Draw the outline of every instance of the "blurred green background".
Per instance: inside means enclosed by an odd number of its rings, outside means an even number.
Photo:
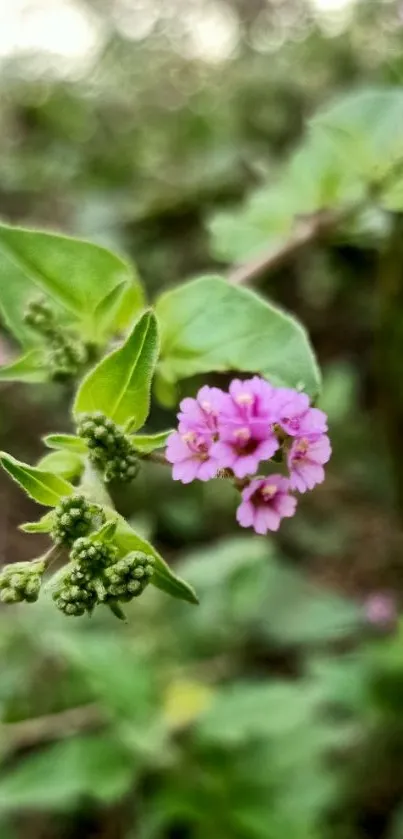
[[[294,312],[308,327],[325,377],[321,405],[329,414],[334,453],[325,484],[301,501],[296,518],[284,523],[276,539],[257,538],[235,528],[233,492],[220,481],[186,487],[172,483],[168,470],[146,464],[132,491],[116,498],[120,510],[154,541],[165,558],[197,588],[202,604],[195,608],[150,589],[130,608],[127,626],[101,613],[90,619],[67,620],[45,602],[0,612],[0,837],[8,839],[403,839],[403,631],[397,619],[403,592],[403,395],[402,391],[403,279],[402,223],[398,201],[393,215],[374,206],[347,234],[314,242],[277,270],[260,279],[260,291]],[[306,120],[329,100],[364,86],[403,85],[403,7],[402,2],[335,0],[1,0],[0,7],[0,215],[5,221],[69,232],[114,248],[134,259],[149,294],[206,271],[227,271],[227,262],[243,258],[264,235],[271,213],[262,199],[247,231],[242,213],[250,194],[272,179],[302,137]],[[31,461],[41,455],[40,436],[48,430],[66,429],[70,394],[58,386],[1,385],[0,446]],[[0,551],[2,563],[31,558],[32,542],[15,528],[37,512],[2,473],[0,477]],[[154,405],[149,428],[158,430],[174,424],[174,411]],[[14,352],[9,337],[1,333],[2,362]],[[383,279],[392,264],[393,295],[388,297]],[[183,384],[181,394],[194,392],[200,381]],[[301,180],[310,183],[309,165]]]

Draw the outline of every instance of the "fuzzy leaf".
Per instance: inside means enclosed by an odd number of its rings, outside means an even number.
[[[219,277],[207,276],[187,283],[162,295],[158,300],[156,309],[161,327],[162,342],[160,372],[168,380],[176,380],[210,371],[226,371],[235,370],[262,374],[274,384],[303,389],[311,396],[316,396],[320,387],[320,375],[314,354],[304,329],[296,320],[248,289],[232,286]]]
[[[172,430],[167,430],[169,431],[159,432],[154,434],[144,435],[139,434],[130,437],[134,447],[139,453],[146,454],[150,453],[157,449],[164,447],[168,438],[172,432]]]
[[[43,352],[37,348],[29,351],[24,355],[7,365],[0,367],[0,382],[5,381],[16,381],[28,383],[37,383],[46,381],[48,377],[46,369],[43,363]]]
[[[93,542],[108,542],[112,541],[115,535],[118,523],[117,517],[115,520],[110,520],[106,522],[103,526],[89,537]]]
[[[20,525],[19,528],[21,531],[29,533],[49,533],[52,529],[54,520],[54,516],[53,511],[49,511],[49,512],[45,514],[38,520],[34,522],[27,522]]]
[[[44,437],[43,440],[47,447],[53,449],[70,451],[79,454],[86,454],[87,450],[87,447],[84,441],[80,438],[74,435],[64,434],[52,434]]]
[[[97,245],[64,236],[0,225],[0,310],[10,331],[24,344],[32,343],[33,335],[23,322],[23,314],[28,301],[39,294],[46,294],[60,307],[69,313],[71,320],[81,323],[81,334],[86,338],[92,338],[97,332],[95,314],[97,307],[109,292],[123,282],[135,289],[140,298],[141,292],[138,280],[134,279],[130,268],[120,257]]]
[[[76,478],[81,474],[83,467],[83,460],[79,455],[71,451],[63,451],[61,450],[52,452],[44,456],[37,464],[38,468],[44,470],[51,472],[68,480],[72,480]]]
[[[77,394],[74,409],[75,415],[88,411],[101,411],[120,425],[132,419],[131,426],[134,430],[143,425],[148,414],[152,379],[158,355],[158,327],[154,313],[149,309],[139,318],[126,341],[117,349],[103,359],[84,379]]]
[[[128,553],[134,551],[141,551],[147,554],[151,554],[155,560],[155,570],[151,582],[153,585],[176,598],[181,599],[193,604],[197,604],[198,600],[197,596],[192,587],[179,577],[175,575],[167,564],[160,555],[150,543],[139,536],[123,518],[119,516],[115,542],[123,553]]]
[[[3,467],[13,479],[32,499],[45,506],[53,507],[58,505],[62,497],[71,495],[74,490],[73,486],[68,482],[62,478],[50,472],[42,470],[19,461],[7,453],[0,452],[0,461]]]

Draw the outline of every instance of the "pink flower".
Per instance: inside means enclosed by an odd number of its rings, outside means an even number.
[[[273,531],[278,530],[282,518],[294,516],[297,501],[288,492],[290,485],[288,480],[279,474],[275,474],[266,478],[253,480],[250,484],[242,493],[242,501],[237,510],[237,521],[243,527],[253,527],[258,534],[266,534],[268,530]]]
[[[287,460],[288,467],[290,471],[290,487],[302,493],[313,488],[317,484],[322,482],[325,476],[323,465],[330,459],[331,453],[331,448],[329,439],[325,433],[315,438],[303,437],[294,440],[288,453]]]
[[[370,623],[380,627],[390,626],[397,618],[397,606],[395,598],[391,594],[383,593],[377,593],[369,596],[365,603],[365,614],[367,619]]]
[[[231,468],[236,476],[240,478],[255,473],[261,461],[270,459],[279,447],[278,441],[273,429],[275,418],[275,391],[269,383],[256,376],[251,379],[243,381],[235,380],[231,383],[227,397],[221,408],[218,423],[219,441],[212,447],[212,453],[218,460],[221,468]]]
[[[196,399],[187,397],[180,402],[180,412],[178,415],[180,432],[186,432],[190,430],[210,434],[213,436],[217,435],[218,427],[218,418],[226,399],[226,395],[220,388],[204,386],[198,392]]]
[[[323,434],[328,431],[327,424],[327,417],[325,413],[318,409],[309,407],[309,399],[307,395],[290,389],[282,388],[278,388],[276,395],[277,424],[290,436],[307,436]]]
[[[167,460],[173,465],[172,476],[174,480],[178,480],[185,484],[189,483],[196,479],[206,481],[215,477],[219,468],[218,460],[211,453],[212,440],[211,436],[201,434],[196,431],[189,431],[184,433],[174,432],[168,437],[165,455]]]

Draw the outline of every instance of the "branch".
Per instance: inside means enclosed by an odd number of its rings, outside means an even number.
[[[93,703],[59,712],[14,723],[0,724],[0,735],[2,743],[12,751],[33,746],[39,743],[50,741],[99,727],[106,723],[107,717],[97,705]]]
[[[310,243],[316,241],[329,232],[337,225],[341,218],[340,214],[333,211],[324,210],[314,215],[303,218],[297,221],[291,234],[287,241],[283,243],[276,248],[272,246],[256,258],[231,269],[227,276],[228,282],[232,284],[249,284],[268,272],[278,268],[291,259],[301,250]]]

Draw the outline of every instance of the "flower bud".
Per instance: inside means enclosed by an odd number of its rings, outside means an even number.
[[[123,602],[127,602],[140,595],[148,584],[154,572],[154,568],[155,560],[151,555],[147,555],[141,552],[132,552],[117,562],[105,569],[103,577],[108,597],[119,600]]]
[[[47,337],[53,336],[57,331],[55,324],[55,317],[52,308],[43,296],[29,302],[24,315],[24,322],[31,328],[40,334]]]
[[[55,522],[51,532],[52,539],[56,544],[70,546],[78,539],[88,534],[94,523],[94,519],[100,524],[104,523],[105,517],[103,511],[98,505],[90,504],[84,495],[75,494],[62,499],[59,506],[55,510]]]
[[[115,423],[100,412],[95,412],[88,414],[83,414],[80,418],[77,428],[78,435],[82,437],[88,445],[90,459],[103,473],[105,481],[118,480],[122,482],[129,482],[134,479],[138,471],[138,460],[130,439]]]
[[[50,374],[52,379],[56,381],[64,381],[76,377],[88,359],[88,355],[86,347],[79,339],[75,339],[61,332],[52,336],[47,353],[47,361]]]
[[[42,581],[42,577],[45,567],[43,560],[35,560],[31,562],[23,562],[11,564],[4,567],[0,574],[0,600],[5,603],[34,602],[38,599]]]
[[[113,564],[116,560],[117,554],[117,549],[113,544],[104,542],[95,542],[88,538],[80,538],[75,541],[71,552],[70,557],[75,566],[78,571],[90,572],[95,573],[108,566]]]
[[[90,580],[82,579],[77,578],[76,569],[70,566],[68,571],[64,576],[61,582],[56,590],[53,594],[53,599],[58,609],[68,616],[81,616],[88,612],[92,611],[97,602],[97,594]]]

